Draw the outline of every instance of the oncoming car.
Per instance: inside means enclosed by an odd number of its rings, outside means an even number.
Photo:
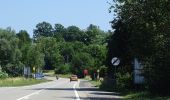
[[[73,81],[78,81],[78,79],[77,75],[72,75],[70,78],[70,82]]]

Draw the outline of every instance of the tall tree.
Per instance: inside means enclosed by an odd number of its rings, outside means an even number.
[[[36,25],[36,29],[34,29],[33,39],[34,38],[35,39],[41,36],[50,37],[54,36],[53,35],[53,28],[51,24],[47,22],[42,22]]]

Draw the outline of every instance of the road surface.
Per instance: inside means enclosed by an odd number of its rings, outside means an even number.
[[[98,89],[94,87],[91,87],[89,82],[84,80],[82,80],[78,82],[70,82],[69,79],[60,78],[59,80],[55,80],[55,78],[51,78],[53,79],[53,81],[40,84],[36,85],[27,86],[17,87],[1,87],[0,90],[0,100],[120,100],[119,97],[120,96],[116,96],[114,93],[108,92],[98,91]]]

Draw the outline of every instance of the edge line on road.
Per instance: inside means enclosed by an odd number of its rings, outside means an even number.
[[[27,99],[31,96],[37,94],[38,94],[43,90],[45,89],[40,89],[42,90],[37,91],[25,96],[15,100],[20,100]]]
[[[59,85],[63,84],[63,81],[62,83],[55,85],[54,85],[50,87],[46,87],[43,89],[42,89],[38,91],[36,91],[30,94],[24,96],[20,98],[16,99],[17,100],[29,99],[29,97],[34,95],[38,94],[44,90],[46,89],[45,88],[47,88],[51,88],[56,86]],[[54,80],[53,82],[55,82]],[[50,81],[50,83],[51,83],[51,82]]]
[[[76,87],[77,83],[80,83],[78,82],[76,82],[73,87],[76,98],[76,100],[80,100],[80,98],[76,89]]]

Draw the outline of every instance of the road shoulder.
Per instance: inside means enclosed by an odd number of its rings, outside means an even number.
[[[98,87],[94,87],[88,80],[80,80],[79,89],[77,89],[78,93],[79,93],[80,97],[81,100],[121,100],[121,97],[117,94],[119,93],[111,92],[103,91],[99,90],[99,89]]]

